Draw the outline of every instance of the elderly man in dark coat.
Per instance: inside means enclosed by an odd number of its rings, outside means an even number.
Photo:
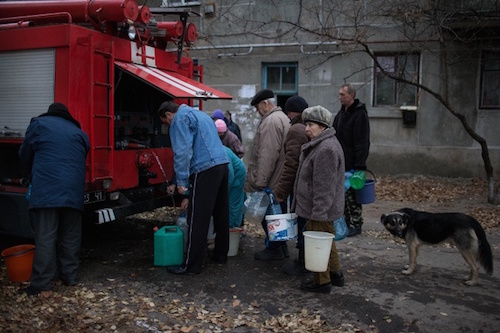
[[[30,286],[22,290],[29,295],[35,295],[43,291],[47,291],[52,289],[51,281],[58,271],[60,279],[67,285],[76,285],[82,234],[82,212],[84,208],[84,198],[86,167],[86,158],[89,148],[89,141],[87,135],[81,130],[80,125],[71,115],[66,107],[59,103],[54,103],[49,107],[48,112],[32,119],[26,133],[25,138],[19,150],[19,155],[23,166],[31,175],[31,192],[29,205],[35,237],[35,252],[32,275],[30,281]]]

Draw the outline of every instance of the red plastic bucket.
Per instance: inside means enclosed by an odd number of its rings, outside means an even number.
[[[34,256],[34,252],[35,246],[30,244],[26,244],[22,245],[19,245],[8,248],[2,251],[1,254],[3,256],[7,269],[8,277],[10,281],[15,282],[24,282],[29,281],[32,272],[32,268]]]

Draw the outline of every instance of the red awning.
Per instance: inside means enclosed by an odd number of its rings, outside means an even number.
[[[227,94],[189,78],[183,76],[177,73],[167,72],[156,68],[143,66],[137,64],[115,61],[115,64],[124,70],[144,81],[154,86],[175,98],[208,99],[232,99],[232,96]]]

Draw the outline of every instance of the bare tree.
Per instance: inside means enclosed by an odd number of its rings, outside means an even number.
[[[439,45],[438,51],[443,63],[443,72],[441,76],[441,90],[433,89],[426,85],[406,79],[404,73],[390,73],[377,61],[377,57],[370,46],[370,42],[362,38],[353,39],[373,60],[376,67],[386,76],[396,81],[415,86],[419,89],[431,95],[447,110],[458,119],[469,136],[479,143],[488,185],[488,202],[498,204],[500,200],[499,187],[495,188],[493,169],[486,140],[473,129],[464,113],[460,111],[461,105],[453,102],[450,91],[451,71],[453,67],[464,59],[469,60],[471,51],[480,48],[490,48],[489,42],[493,39],[496,31],[489,29],[491,19],[499,19],[499,13],[498,1],[438,1],[423,1],[419,2],[393,1],[388,1],[384,15],[395,22],[395,26],[403,36],[402,41],[408,45],[410,49],[420,49],[425,48],[425,42],[437,41]]]
[[[332,0],[310,1],[263,1],[251,8],[248,2],[234,1],[222,9],[218,20],[211,23],[220,26],[208,27],[206,36],[212,43],[219,38],[239,40],[285,41],[289,43],[302,43],[316,41],[317,49],[321,50],[321,43],[330,43],[335,40],[337,52],[333,52],[319,60],[323,63],[340,54],[357,53],[361,52],[369,56],[373,61],[373,66],[358,70],[375,70],[399,84],[413,87],[420,96],[425,93],[433,97],[445,110],[458,119],[466,133],[480,145],[488,187],[488,203],[500,203],[500,189],[495,184],[494,174],[487,142],[470,124],[469,114],[474,114],[475,110],[463,110],[463,105],[456,99],[451,85],[455,69],[473,60],[479,61],[480,49],[490,49],[498,31],[492,28],[500,26],[491,23],[500,18],[499,0],[362,0],[340,1]],[[382,43],[398,43],[401,57],[409,57],[416,52],[432,53],[440,61],[439,72],[434,75],[439,84],[426,84],[417,79],[402,66],[390,72],[377,56],[377,46]],[[221,24],[231,27],[229,29],[220,29]]]

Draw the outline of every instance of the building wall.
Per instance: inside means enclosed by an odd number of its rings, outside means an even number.
[[[233,101],[206,101],[203,110],[209,113],[218,108],[231,110],[234,121],[240,125],[248,156],[260,117],[250,105],[250,101],[256,92],[262,88],[262,62],[298,62],[298,94],[305,98],[310,105],[322,105],[333,113],[339,111],[338,90],[344,82],[353,83],[357,88],[357,98],[366,103],[371,123],[371,146],[368,167],[377,174],[420,174],[459,177],[484,177],[485,173],[480,146],[465,130],[460,120],[443,107],[434,97],[424,91],[420,92],[416,127],[403,127],[402,112],[398,107],[374,107],[372,103],[373,85],[372,59],[362,52],[344,52],[332,45],[320,47],[311,44],[311,40],[301,42],[288,38],[269,40],[250,34],[235,36],[234,31],[241,29],[238,25],[220,18],[221,12],[232,10],[249,20],[257,20],[264,15],[281,19],[287,16],[293,17],[300,8],[285,1],[271,2],[264,1],[232,2],[227,6],[225,1],[215,1],[216,15],[212,17],[189,18],[198,26],[199,40],[190,52],[205,68],[204,82],[234,96]],[[497,128],[500,124],[500,110],[479,110],[479,51],[469,57],[465,63],[458,63],[449,71],[453,74],[452,84],[449,89],[452,103],[461,107],[457,110],[464,114],[471,127],[486,140],[496,179],[500,176],[500,136]],[[437,52],[439,46],[427,43],[420,53],[420,79],[422,84],[443,93],[441,78],[444,68]],[[393,35],[385,37],[388,43],[379,43],[371,47],[376,51],[401,51],[401,44],[392,42]],[[302,24],[314,26],[315,22],[312,18]],[[204,1],[200,6],[195,6],[203,15]],[[282,7],[276,8],[276,3],[281,3]]]

